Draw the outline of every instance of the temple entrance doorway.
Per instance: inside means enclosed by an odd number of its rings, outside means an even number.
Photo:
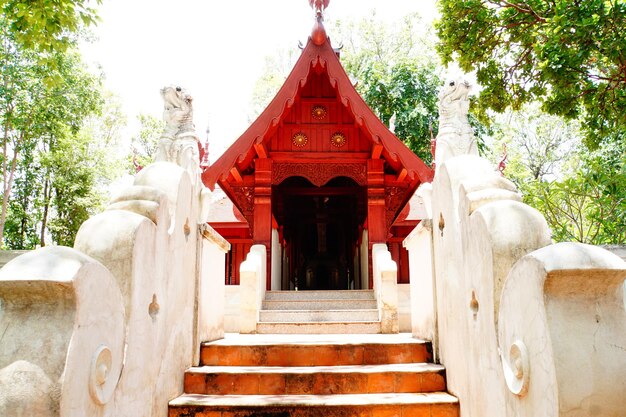
[[[323,186],[318,187],[301,177],[290,177],[272,189],[274,216],[281,232],[282,289],[317,290],[361,289],[361,259],[363,232],[367,213],[366,200],[366,190],[350,178],[336,177]]]

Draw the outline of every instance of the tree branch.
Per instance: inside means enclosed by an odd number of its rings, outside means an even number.
[[[546,18],[541,16],[527,4],[522,5],[518,4],[505,0],[501,0],[497,2],[501,7],[508,8],[512,8],[522,13],[534,16],[537,21],[542,22],[546,22]],[[526,8],[522,7],[525,6]]]

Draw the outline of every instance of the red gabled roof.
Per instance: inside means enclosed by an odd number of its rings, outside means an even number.
[[[313,71],[326,70],[332,87],[336,90],[343,105],[351,111],[357,124],[367,135],[373,143],[383,145],[382,156],[398,172],[404,168],[407,172],[407,176],[416,187],[419,183],[430,182],[434,172],[389,130],[372,111],[355,89],[325,34],[322,27],[323,38],[320,39],[320,32],[315,30],[291,72],[275,97],[256,120],[250,126],[216,162],[203,172],[202,179],[207,188],[214,189],[216,183],[226,180],[232,168],[245,160],[251,160],[255,145],[261,144],[272,135],[289,108],[293,106],[301,89],[306,83]]]

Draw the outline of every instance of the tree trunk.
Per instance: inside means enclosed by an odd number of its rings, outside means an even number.
[[[5,185],[4,190],[1,210],[0,217],[0,227],[1,245],[4,246],[4,229],[6,220],[8,204],[12,187],[16,167],[17,157],[17,152],[15,152],[11,165],[11,169],[7,183]]]
[[[3,167],[3,180],[4,178],[3,188],[2,205],[0,215],[0,243],[3,248],[4,244],[4,229],[6,220],[8,204],[13,183],[18,154],[18,146],[16,145],[14,150],[14,154],[12,159],[8,180],[7,177],[7,169],[5,164]],[[6,153],[7,142],[8,138],[5,135],[4,150],[2,150]],[[21,143],[24,137],[22,133],[18,143]]]
[[[45,246],[45,233],[47,226],[47,220],[49,208],[50,200],[49,195],[49,179],[47,175],[44,184],[44,208],[42,222],[40,240],[40,246],[43,247]]]
[[[10,113],[6,120],[4,125],[3,148],[2,170],[3,186],[2,190],[3,196],[2,208],[0,216],[0,248],[4,247],[4,234],[3,234],[6,215],[6,207],[8,202],[7,197],[6,189],[7,181],[7,155],[8,139],[10,119]]]

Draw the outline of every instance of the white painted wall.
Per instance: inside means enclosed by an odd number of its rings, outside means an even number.
[[[360,289],[369,289],[369,267],[368,263],[369,255],[368,244],[369,246],[368,235],[368,231],[364,229],[362,236],[362,241],[360,246],[361,276],[361,284]]]
[[[373,288],[377,302],[381,324],[381,333],[399,333],[398,310],[398,295],[397,272],[397,264],[392,259],[391,254],[387,248],[386,244],[374,244],[372,248]]]
[[[398,310],[399,332],[406,333],[411,332],[411,303],[410,284],[397,284],[398,298],[398,304],[397,308]]]
[[[239,321],[240,311],[240,285],[227,285],[225,288],[225,305],[224,328],[225,333],[238,333],[240,329]]]
[[[410,330],[414,337],[432,341],[436,349],[436,329],[435,296],[432,245],[432,223],[429,219],[421,221],[402,243],[409,253],[410,285],[410,295],[411,303],[410,308],[411,326]]]
[[[245,260],[240,266],[240,293],[239,291],[240,302],[239,333],[255,333],[257,324],[259,320],[259,313],[265,296],[266,288],[266,276],[267,248],[261,244],[257,244],[252,246]]]
[[[226,255],[230,249],[230,245],[216,232],[207,224],[202,224],[200,233],[198,234],[199,242],[197,297],[196,298],[196,317],[197,329],[195,333],[196,337],[193,344],[196,348],[193,363],[199,365],[200,343],[224,338],[225,299],[225,286],[224,277],[215,273],[225,269],[225,261]]]
[[[279,238],[279,234],[277,229],[272,229],[271,254],[271,290],[281,290],[282,282],[282,264],[281,260],[282,247]]]

